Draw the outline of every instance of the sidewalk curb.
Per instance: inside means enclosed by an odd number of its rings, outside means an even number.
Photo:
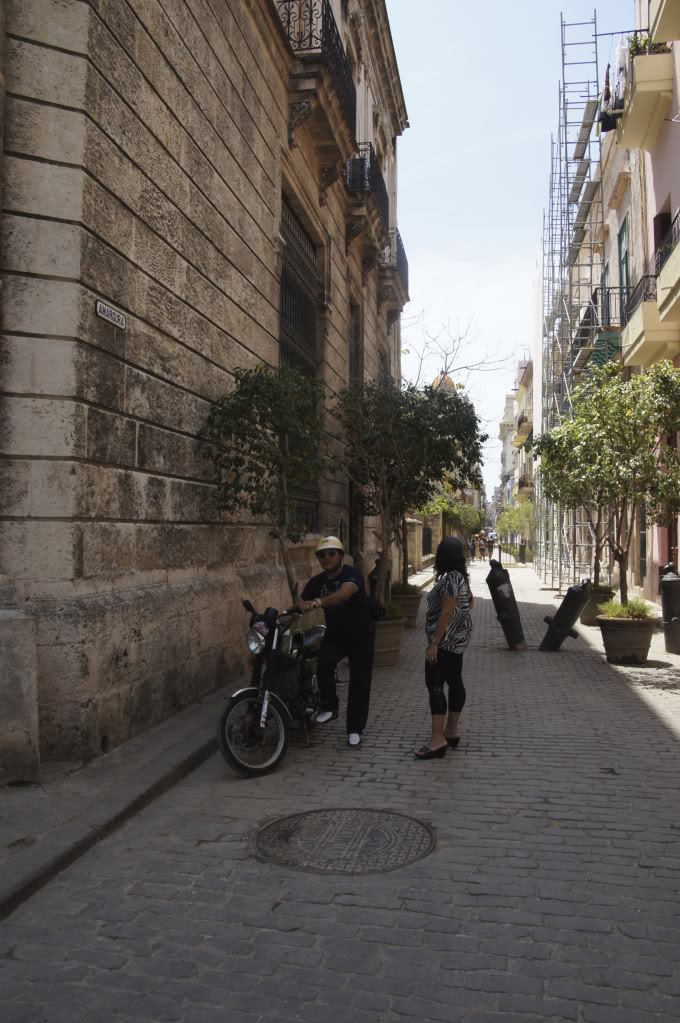
[[[0,920],[5,919],[23,902],[86,852],[146,805],[166,791],[201,764],[216,751],[216,740],[212,739],[187,755],[182,761],[163,773],[142,791],[127,801],[123,800],[119,806],[96,823],[81,821],[61,829],[58,834],[40,842],[33,850],[27,850],[21,854],[20,870],[5,867],[0,885]],[[49,850],[42,848],[49,842]]]
[[[0,920],[5,919],[22,903],[95,845],[114,831],[140,810],[184,778],[216,752],[217,746],[213,731],[218,709],[228,694],[240,685],[239,681],[210,694],[199,704],[193,705],[156,727],[154,736],[146,736],[148,747],[157,751],[150,756],[145,749],[145,732],[113,750],[111,756],[123,761],[127,746],[130,750],[130,767],[124,762],[120,776],[102,787],[101,791],[84,799],[76,819],[48,825],[38,839],[20,838],[10,845],[27,844],[3,862],[0,871]],[[81,770],[47,788],[58,804],[60,785],[73,798],[79,788],[88,784],[88,770],[93,778],[92,787],[97,788],[97,775],[106,772],[105,758],[97,758]]]

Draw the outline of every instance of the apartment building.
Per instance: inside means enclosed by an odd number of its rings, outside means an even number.
[[[514,493],[517,453],[513,441],[515,434],[517,418],[515,412],[515,396],[513,392],[505,395],[505,405],[503,414],[499,427],[499,439],[501,443],[501,478],[499,499],[497,503],[497,515],[501,512],[506,504],[514,503]]]
[[[615,57],[603,78],[597,55],[596,21],[562,25],[564,81],[562,85],[558,144],[553,147],[550,206],[544,224],[542,341],[539,349],[542,377],[541,430],[549,429],[558,413],[568,411],[570,393],[589,366],[615,359],[630,373],[643,372],[661,358],[680,366],[680,259],[678,217],[680,206],[680,105],[679,101],[680,37],[680,4],[659,0],[636,0],[627,8],[638,30],[630,34],[626,10],[622,10],[621,34],[615,33]],[[589,571],[593,539],[576,513],[547,509],[542,515],[548,523],[540,557],[542,571],[564,572],[575,579]],[[647,524],[645,508],[640,506],[637,533],[630,556],[629,584],[653,600],[658,598],[660,569],[671,560],[677,562],[677,521],[669,529]],[[571,71],[565,53],[578,53],[580,64]]]
[[[513,412],[514,422],[512,437],[512,444],[516,452],[514,469],[513,498],[519,501],[533,498],[534,481],[533,474],[533,458],[531,452],[526,450],[525,446],[533,437],[533,360],[521,360],[518,364]]]
[[[198,437],[212,401],[229,389],[234,368],[286,364],[323,378],[332,389],[385,372],[400,376],[400,312],[408,297],[408,264],[397,221],[397,140],[409,124],[384,0],[153,0],[24,0],[3,5],[5,54],[2,250],[3,319],[0,526],[0,651],[10,666],[0,697],[7,712],[0,751],[0,772],[17,779],[38,778],[40,760],[86,758],[109,749],[244,671],[242,598],[279,606],[286,600],[285,578],[266,525],[220,515]],[[298,497],[311,535],[332,531],[353,551],[375,549],[371,525],[352,515],[348,486],[341,480],[322,480]],[[294,552],[298,574],[309,575],[312,541]]]

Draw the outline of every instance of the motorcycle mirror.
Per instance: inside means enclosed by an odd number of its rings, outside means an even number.
[[[255,613],[254,605],[248,600],[243,600],[242,605],[250,614]]]

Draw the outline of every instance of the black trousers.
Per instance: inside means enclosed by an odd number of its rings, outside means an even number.
[[[444,683],[448,683],[449,696],[448,710],[455,713],[462,711],[466,698],[466,692],[462,679],[462,672],[463,654],[454,652],[439,648],[436,664],[431,664],[426,661],[425,668],[425,680],[428,691],[431,715],[442,715],[447,713],[447,702],[444,690]]]
[[[317,663],[317,670],[322,710],[329,710],[335,713],[338,709],[338,700],[335,682],[335,668],[340,660],[347,656],[349,662],[350,676],[347,701],[346,722],[347,732],[362,732],[366,725],[369,708],[375,635],[374,626],[364,633],[346,634],[326,634],[322,643]]]

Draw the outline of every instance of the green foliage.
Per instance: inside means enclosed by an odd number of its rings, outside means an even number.
[[[506,505],[496,521],[495,529],[499,536],[503,536],[515,534],[519,532],[518,525],[518,505]]]
[[[668,45],[664,42],[658,43],[653,43],[649,35],[643,32],[638,32],[627,36],[631,57],[642,55],[670,52]]]
[[[296,490],[320,476],[323,467],[325,445],[322,419],[319,411],[323,385],[320,380],[303,377],[286,367],[278,368],[263,365],[253,369],[236,369],[234,389],[215,402],[211,408],[203,436],[213,467],[220,508],[230,513],[243,509],[255,516],[266,518],[272,524],[272,534],[296,542],[304,537],[305,527],[296,517]]]
[[[481,446],[486,438],[479,433],[479,420],[469,399],[461,392],[448,392],[430,387],[420,390],[412,386],[400,388],[389,378],[383,377],[377,382],[367,382],[360,388],[348,388],[339,395],[337,412],[346,446],[350,476],[360,488],[364,513],[370,515],[387,513],[395,526],[403,514],[423,506],[437,495],[437,489],[446,474],[450,485],[459,489],[466,485],[482,486],[480,467],[482,455]]]
[[[413,584],[400,582],[396,582],[391,585],[391,591],[393,595],[415,594],[420,592],[419,587]]]
[[[463,538],[466,538],[477,532],[484,527],[486,517],[485,513],[469,504],[459,501],[454,501],[446,515],[450,525],[457,529]]]
[[[612,599],[600,605],[599,614],[606,617],[617,618],[625,618],[644,619],[656,617],[654,610],[643,599],[634,597],[628,600],[626,604],[620,603],[619,601]]]
[[[387,600],[384,602],[385,616],[385,620],[397,620],[404,617],[404,613],[402,607],[397,603],[391,600]]]
[[[680,510],[680,452],[665,443],[666,436],[680,430],[680,371],[668,361],[660,361],[643,373],[633,375],[627,381],[614,364],[593,368],[585,382],[572,393],[572,417],[563,417],[557,426],[534,441],[534,452],[541,460],[539,470],[544,496],[569,508],[584,507],[591,516],[596,509],[610,508],[604,527],[607,542],[621,568],[621,598],[625,605],[627,592],[626,573],[629,548],[634,533],[638,506],[645,504],[649,521],[666,525]]]
[[[512,505],[505,505],[503,512],[498,516],[495,527],[497,533],[502,536],[513,535],[518,535],[528,542],[533,542],[535,528],[534,523],[534,506],[532,501],[526,501]]]
[[[382,549],[387,550],[403,516],[413,509],[421,508],[436,497],[443,479],[456,490],[468,485],[481,487],[482,444],[487,438],[479,431],[479,420],[468,397],[461,391],[450,392],[430,387],[420,390],[413,386],[399,387],[391,378],[383,376],[380,380],[344,390],[339,396],[335,411],[346,453],[346,465],[349,476],[358,488],[362,513],[380,516]],[[385,562],[380,565],[377,592],[380,596],[387,567]]]

